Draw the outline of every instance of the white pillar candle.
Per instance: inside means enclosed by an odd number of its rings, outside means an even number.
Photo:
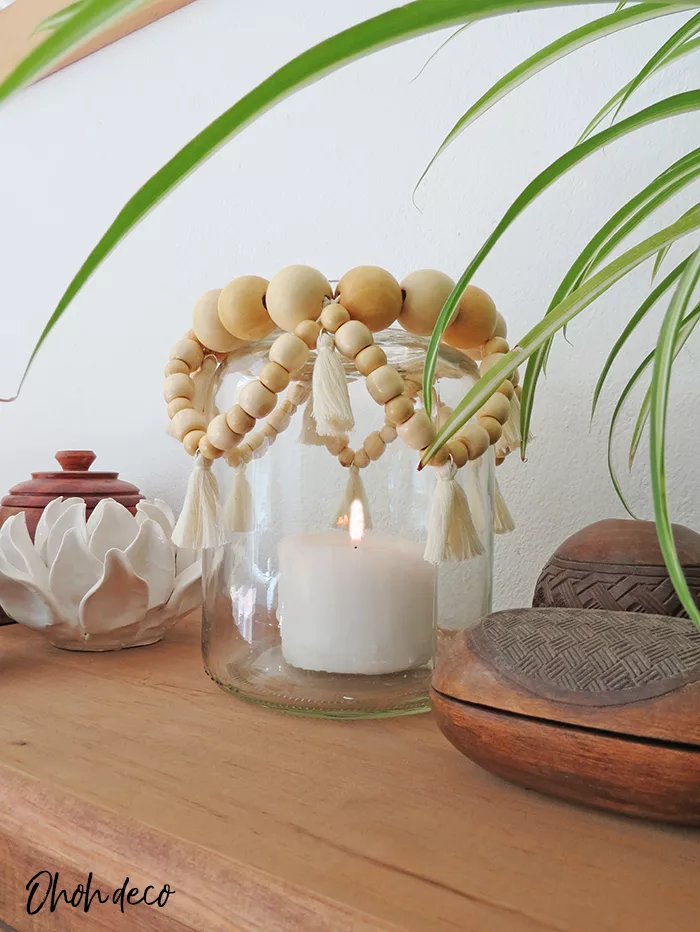
[[[286,663],[307,670],[352,674],[384,674],[417,668],[430,661],[434,649],[436,573],[434,567],[423,560],[422,548],[415,542],[371,531],[359,541],[353,541],[346,530],[291,535],[281,541],[279,547],[279,616],[282,652]]]

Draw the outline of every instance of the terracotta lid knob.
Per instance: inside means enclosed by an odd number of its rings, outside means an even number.
[[[88,471],[90,467],[96,458],[96,454],[92,451],[86,450],[71,450],[67,451],[60,451],[55,454],[55,458],[58,462],[64,471],[76,471],[83,472]]]

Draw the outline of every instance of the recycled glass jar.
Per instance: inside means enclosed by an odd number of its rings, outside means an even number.
[[[423,559],[427,523],[436,479],[434,469],[417,470],[418,454],[397,440],[388,443],[382,455],[360,471],[364,501],[352,507],[353,491],[347,491],[351,470],[344,468],[318,437],[308,408],[301,405],[271,446],[261,446],[245,468],[244,481],[251,494],[252,511],[245,531],[229,532],[226,546],[205,552],[203,644],[204,667],[215,682],[241,699],[295,713],[338,718],[358,718],[418,713],[429,710],[428,691],[434,660],[442,642],[491,611],[494,465],[493,450],[459,470],[484,553],[465,562],[432,565]],[[399,371],[420,405],[420,390],[427,340],[392,328],[378,335],[389,362]],[[234,403],[241,388],[261,371],[274,335],[230,355],[218,386],[217,405],[222,411]],[[473,361],[444,344],[438,361],[435,410],[456,405],[479,375]],[[345,368],[356,425],[348,443],[357,451],[367,436],[383,426],[382,411],[372,399],[354,365],[347,363]],[[243,478],[219,459],[215,466],[223,500],[231,494],[231,483]],[[310,386],[311,363],[296,377]]]

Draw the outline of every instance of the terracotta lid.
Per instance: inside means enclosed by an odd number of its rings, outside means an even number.
[[[606,519],[590,525],[570,537],[557,549],[554,556],[563,559],[582,562],[655,566],[664,564],[654,522],[625,519]],[[681,564],[689,566],[700,565],[700,534],[684,526],[674,524],[672,529]]]
[[[94,451],[59,451],[55,457],[63,471],[32,473],[32,479],[19,483],[0,502],[0,524],[11,514],[25,511],[27,518],[27,525],[32,537],[43,508],[52,500],[59,497],[79,497],[86,502],[88,516],[101,499],[112,498],[135,513],[136,505],[143,497],[136,486],[118,478],[118,472],[88,471],[96,458]]]

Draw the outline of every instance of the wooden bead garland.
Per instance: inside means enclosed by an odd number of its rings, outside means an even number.
[[[262,455],[310,394],[311,382],[297,380],[312,350],[317,354],[314,370],[314,417],[316,413],[316,377],[319,367],[325,372],[325,391],[336,392],[341,380],[345,395],[348,389],[338,354],[356,365],[373,400],[384,407],[385,426],[371,433],[356,452],[348,445],[347,429],[353,425],[345,416],[318,421],[322,441],[333,456],[354,475],[348,487],[356,490],[360,471],[382,456],[387,444],[399,437],[408,447],[424,453],[436,438],[436,424],[414,402],[422,392],[416,380],[406,379],[388,362],[383,348],[375,343],[373,334],[397,322],[411,333],[429,335],[454,284],[449,277],[435,270],[421,270],[406,276],[400,284],[385,270],[362,265],[340,278],[335,295],[323,274],[307,266],[289,266],[268,281],[257,276],[240,276],[221,289],[208,292],[194,306],[192,331],[174,345],[165,369],[164,393],[173,432],[191,456],[197,453],[210,462],[221,457],[239,473],[254,456]],[[477,413],[476,421],[466,425],[429,460],[442,479],[453,484],[455,471],[483,455],[491,444],[496,446],[497,463],[519,445],[517,417],[520,393],[516,369]],[[506,324],[487,293],[469,284],[444,335],[445,342],[479,360],[482,375],[509,352]],[[221,414],[200,400],[198,386],[206,367],[209,384],[217,365],[246,342],[260,339],[278,327],[283,331],[272,344],[260,375],[241,389],[237,403]],[[196,480],[204,484],[214,481],[208,469],[200,469]],[[450,410],[438,403],[436,418],[438,428]],[[330,398],[332,410],[343,409],[343,399]],[[259,430],[252,430],[258,421],[267,418]],[[286,390],[284,400],[278,405],[277,396]]]

